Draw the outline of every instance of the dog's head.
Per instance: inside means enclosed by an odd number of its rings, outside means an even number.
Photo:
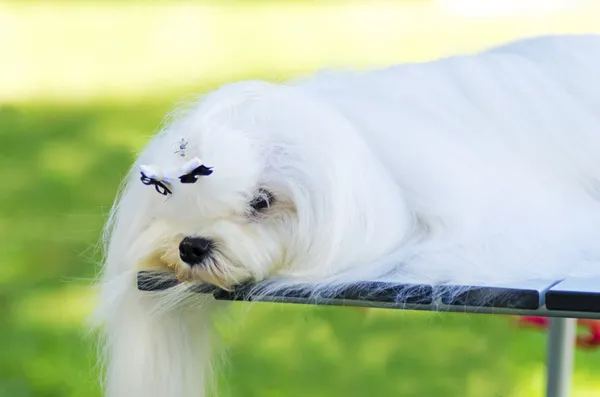
[[[207,96],[168,124],[143,150],[133,167],[114,210],[107,236],[109,242],[108,261],[114,263],[112,271],[172,268],[182,280],[215,284],[225,288],[249,280],[258,280],[277,274],[305,277],[321,277],[373,260],[397,246],[408,227],[409,219],[399,188],[350,123],[316,97],[293,87],[252,82],[228,85]],[[162,188],[143,183],[139,168],[143,165],[173,176]],[[178,178],[192,159],[200,159],[207,172]]]

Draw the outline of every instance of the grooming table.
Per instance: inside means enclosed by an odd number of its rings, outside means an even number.
[[[301,288],[289,288],[266,294],[255,294],[257,285],[243,285],[230,292],[210,286],[191,286],[193,292],[211,294],[218,300],[290,303],[320,305],[355,306],[378,308],[456,312],[486,314],[501,314],[523,316],[541,316],[551,318],[549,332],[547,356],[547,397],[569,397],[575,340],[577,319],[600,319],[600,278],[590,279],[541,280],[509,285],[504,284],[480,286],[460,286],[462,292],[458,294],[448,294],[429,285],[376,282],[364,282],[339,289],[334,295],[320,296],[311,296],[303,292]],[[142,291],[158,291],[170,289],[178,284],[177,279],[155,278],[151,272],[139,272],[138,277],[138,289]]]

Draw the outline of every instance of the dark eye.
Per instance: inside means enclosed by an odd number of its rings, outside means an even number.
[[[262,211],[270,206],[274,201],[274,197],[272,193],[266,190],[261,189],[253,199],[250,203],[250,207],[251,207],[253,211],[257,212]]]

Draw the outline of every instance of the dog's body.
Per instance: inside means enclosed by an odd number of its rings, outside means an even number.
[[[496,281],[600,274],[600,36],[572,36],[529,39],[474,55],[453,57],[430,63],[404,65],[367,72],[332,72],[280,85],[258,82],[232,83],[212,93],[164,128],[140,155],[115,206],[107,230],[107,255],[98,316],[107,323],[107,396],[112,397],[202,396],[210,370],[211,315],[217,304],[209,298],[185,293],[186,283],[163,294],[144,294],[135,289],[135,272],[145,269],[176,271],[182,281],[211,283],[227,288],[244,281],[274,278],[273,287],[297,281],[314,281],[315,289],[342,283],[375,279],[484,284]],[[162,196],[140,182],[139,165],[152,164],[159,170],[177,169],[196,156],[214,171],[191,184],[169,183],[170,195]]]

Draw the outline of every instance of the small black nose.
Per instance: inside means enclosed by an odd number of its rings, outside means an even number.
[[[210,255],[213,248],[213,242],[208,239],[200,237],[186,237],[180,242],[179,249],[180,258],[189,265],[192,266],[200,264]]]

